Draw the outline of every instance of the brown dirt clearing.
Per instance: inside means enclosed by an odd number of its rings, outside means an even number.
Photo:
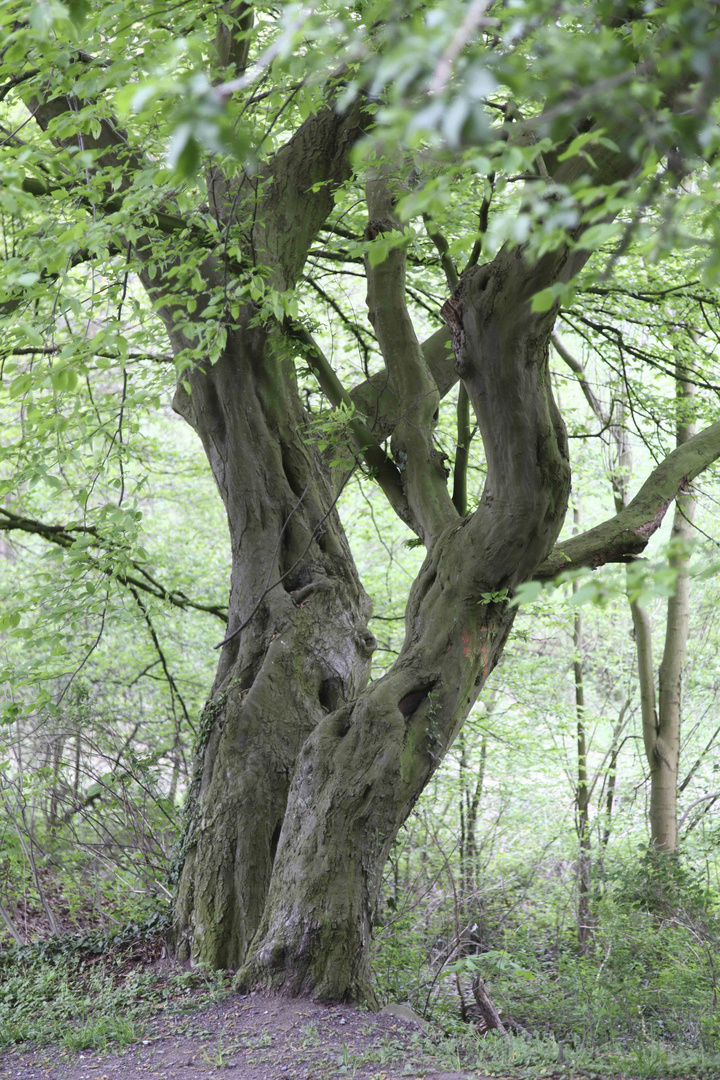
[[[428,1061],[420,1026],[400,1017],[362,1012],[349,1006],[328,1006],[301,999],[258,994],[240,995],[233,993],[220,1003],[194,1013],[151,1020],[142,1033],[142,1042],[121,1050],[69,1052],[55,1047],[10,1050],[0,1056],[0,1080],[134,1080],[138,1078],[178,1078],[182,1080],[331,1080],[350,1077],[360,1080],[483,1080],[481,1074],[470,1069],[460,1072],[443,1071]]]

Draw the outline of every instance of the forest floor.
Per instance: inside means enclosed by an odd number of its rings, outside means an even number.
[[[167,958],[161,934],[115,953],[81,958],[59,957],[0,968],[0,1038],[0,1080],[268,1080],[594,1080],[720,1080],[720,1064],[680,1062],[666,1069],[666,1061],[642,1047],[631,1060],[584,1054],[581,1063],[562,1060],[573,1053],[552,1040],[515,1037],[482,1039],[471,1024],[455,1036],[413,1014],[407,1006],[390,1005],[378,1014],[343,1005],[323,1005],[310,1000],[258,993],[243,995],[230,990],[228,973],[203,973],[202,969],[186,969]]]
[[[0,1057],[0,1079],[7,1080],[132,1080],[136,1078],[179,1078],[183,1080],[329,1080],[346,1076],[362,1080],[467,1080],[481,1080],[482,1074],[466,1068],[447,1070],[433,1051],[435,1040],[427,1025],[390,1014],[371,1014],[346,1006],[326,1006],[302,999],[257,994],[244,996],[233,993],[221,1002],[195,1013],[149,1021],[138,1044],[118,1050],[73,1052],[55,1047],[6,1050]]]

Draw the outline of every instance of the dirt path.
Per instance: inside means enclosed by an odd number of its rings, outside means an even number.
[[[396,1016],[364,1013],[347,1006],[323,1006],[304,999],[292,999],[263,995],[240,996],[233,994],[216,1006],[188,1015],[149,1022],[140,1044],[119,1051],[70,1053],[51,1048],[5,1052],[0,1058],[0,1080],[144,1080],[148,1078],[179,1078],[183,1080],[329,1080],[348,1076],[363,1080],[484,1080],[476,1071],[445,1071],[429,1062],[420,1025]]]

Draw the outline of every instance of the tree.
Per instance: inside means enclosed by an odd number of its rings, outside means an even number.
[[[107,352],[121,373],[115,442],[122,444],[131,348],[125,310],[149,318],[132,284],[136,274],[164,327],[179,377],[173,406],[200,437],[227,514],[233,560],[226,634],[202,723],[177,868],[176,928],[179,952],[218,967],[240,968],[239,985],[266,984],[327,999],[372,998],[367,952],[380,875],[393,839],[461,727],[512,630],[517,586],[569,569],[631,559],[643,550],[677,493],[720,454],[720,424],[711,425],[660,461],[634,499],[611,520],[559,544],[571,483],[566,434],[549,379],[548,345],[559,306],[594,251],[614,237],[620,259],[644,210],[712,144],[710,113],[716,90],[714,6],[676,4],[655,13],[611,3],[554,10],[539,2],[518,18],[498,4],[413,6],[399,14],[389,5],[321,5],[312,16],[230,1],[212,13],[193,2],[170,14],[139,4],[127,16],[111,6],[44,4],[11,14],[4,51],[6,209],[17,233],[6,260],[6,353],[54,361],[19,370],[9,393],[32,396],[41,381],[62,396]],[[337,514],[342,491],[358,468],[371,476],[427,553],[407,602],[405,643],[389,672],[368,683],[375,638],[368,628],[370,609]],[[304,268],[321,232],[347,244],[324,253],[364,276],[377,367],[348,392],[300,309]],[[415,262],[415,220],[423,217],[451,290],[441,310],[447,326],[420,342],[408,278]],[[103,277],[111,303],[98,333],[79,335],[85,317],[73,285],[86,265]],[[440,404],[460,379],[454,497],[434,434]],[[479,505],[466,514],[464,466],[470,405],[482,440],[486,476]],[[345,443],[318,437],[303,392],[307,368],[335,410],[331,419]],[[523,181],[519,205],[509,197],[491,250],[487,216],[493,192]],[[480,223],[445,198],[461,180]],[[451,205],[459,237],[452,249],[436,221]],[[362,344],[368,337],[330,294],[339,319]],[[158,157],[169,133],[174,173]],[[465,250],[468,264],[458,278],[453,256]],[[556,78],[558,63],[567,63],[568,83]],[[167,66],[148,72],[153,53]]]
[[[650,773],[650,842],[658,851],[676,854],[678,849],[677,805],[681,718],[681,692],[688,638],[690,606],[689,599],[690,583],[688,546],[692,541],[696,499],[690,485],[686,484],[675,500],[669,566],[676,575],[672,593],[668,598],[663,656],[658,672],[658,690],[657,695],[652,646],[652,630],[648,612],[629,581],[628,595],[635,637],[645,751]],[[553,337],[555,348],[577,377],[593,412],[610,434],[613,444],[613,465],[610,476],[616,508],[620,511],[627,505],[629,481],[632,469],[632,454],[621,408],[617,421],[602,407],[589,386],[583,367],[568,351],[558,337]],[[693,417],[694,384],[691,380],[692,362],[691,356],[684,364],[676,359],[676,442],[680,447],[697,432]],[[579,718],[582,711],[582,672],[576,678]],[[583,760],[581,725],[579,720],[579,761]],[[580,625],[576,617],[576,639],[581,639]],[[579,792],[587,787],[582,777],[578,785]]]

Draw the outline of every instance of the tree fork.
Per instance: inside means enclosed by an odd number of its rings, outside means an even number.
[[[321,720],[304,744],[297,759],[263,917],[246,962],[236,978],[239,988],[260,985],[330,1000],[373,1000],[369,968],[369,949],[373,915],[385,860],[398,831],[453,741],[501,653],[516,614],[504,601],[487,602],[482,595],[512,589],[547,556],[564,520],[570,484],[564,428],[554,405],[547,368],[552,317],[531,315],[528,304],[522,317],[506,318],[514,282],[505,290],[477,288],[477,273],[466,277],[464,295],[456,306],[461,332],[454,334],[456,364],[468,389],[488,451],[488,478],[479,509],[470,517],[447,526],[433,542],[409,598],[404,646],[393,668],[350,703]]]

